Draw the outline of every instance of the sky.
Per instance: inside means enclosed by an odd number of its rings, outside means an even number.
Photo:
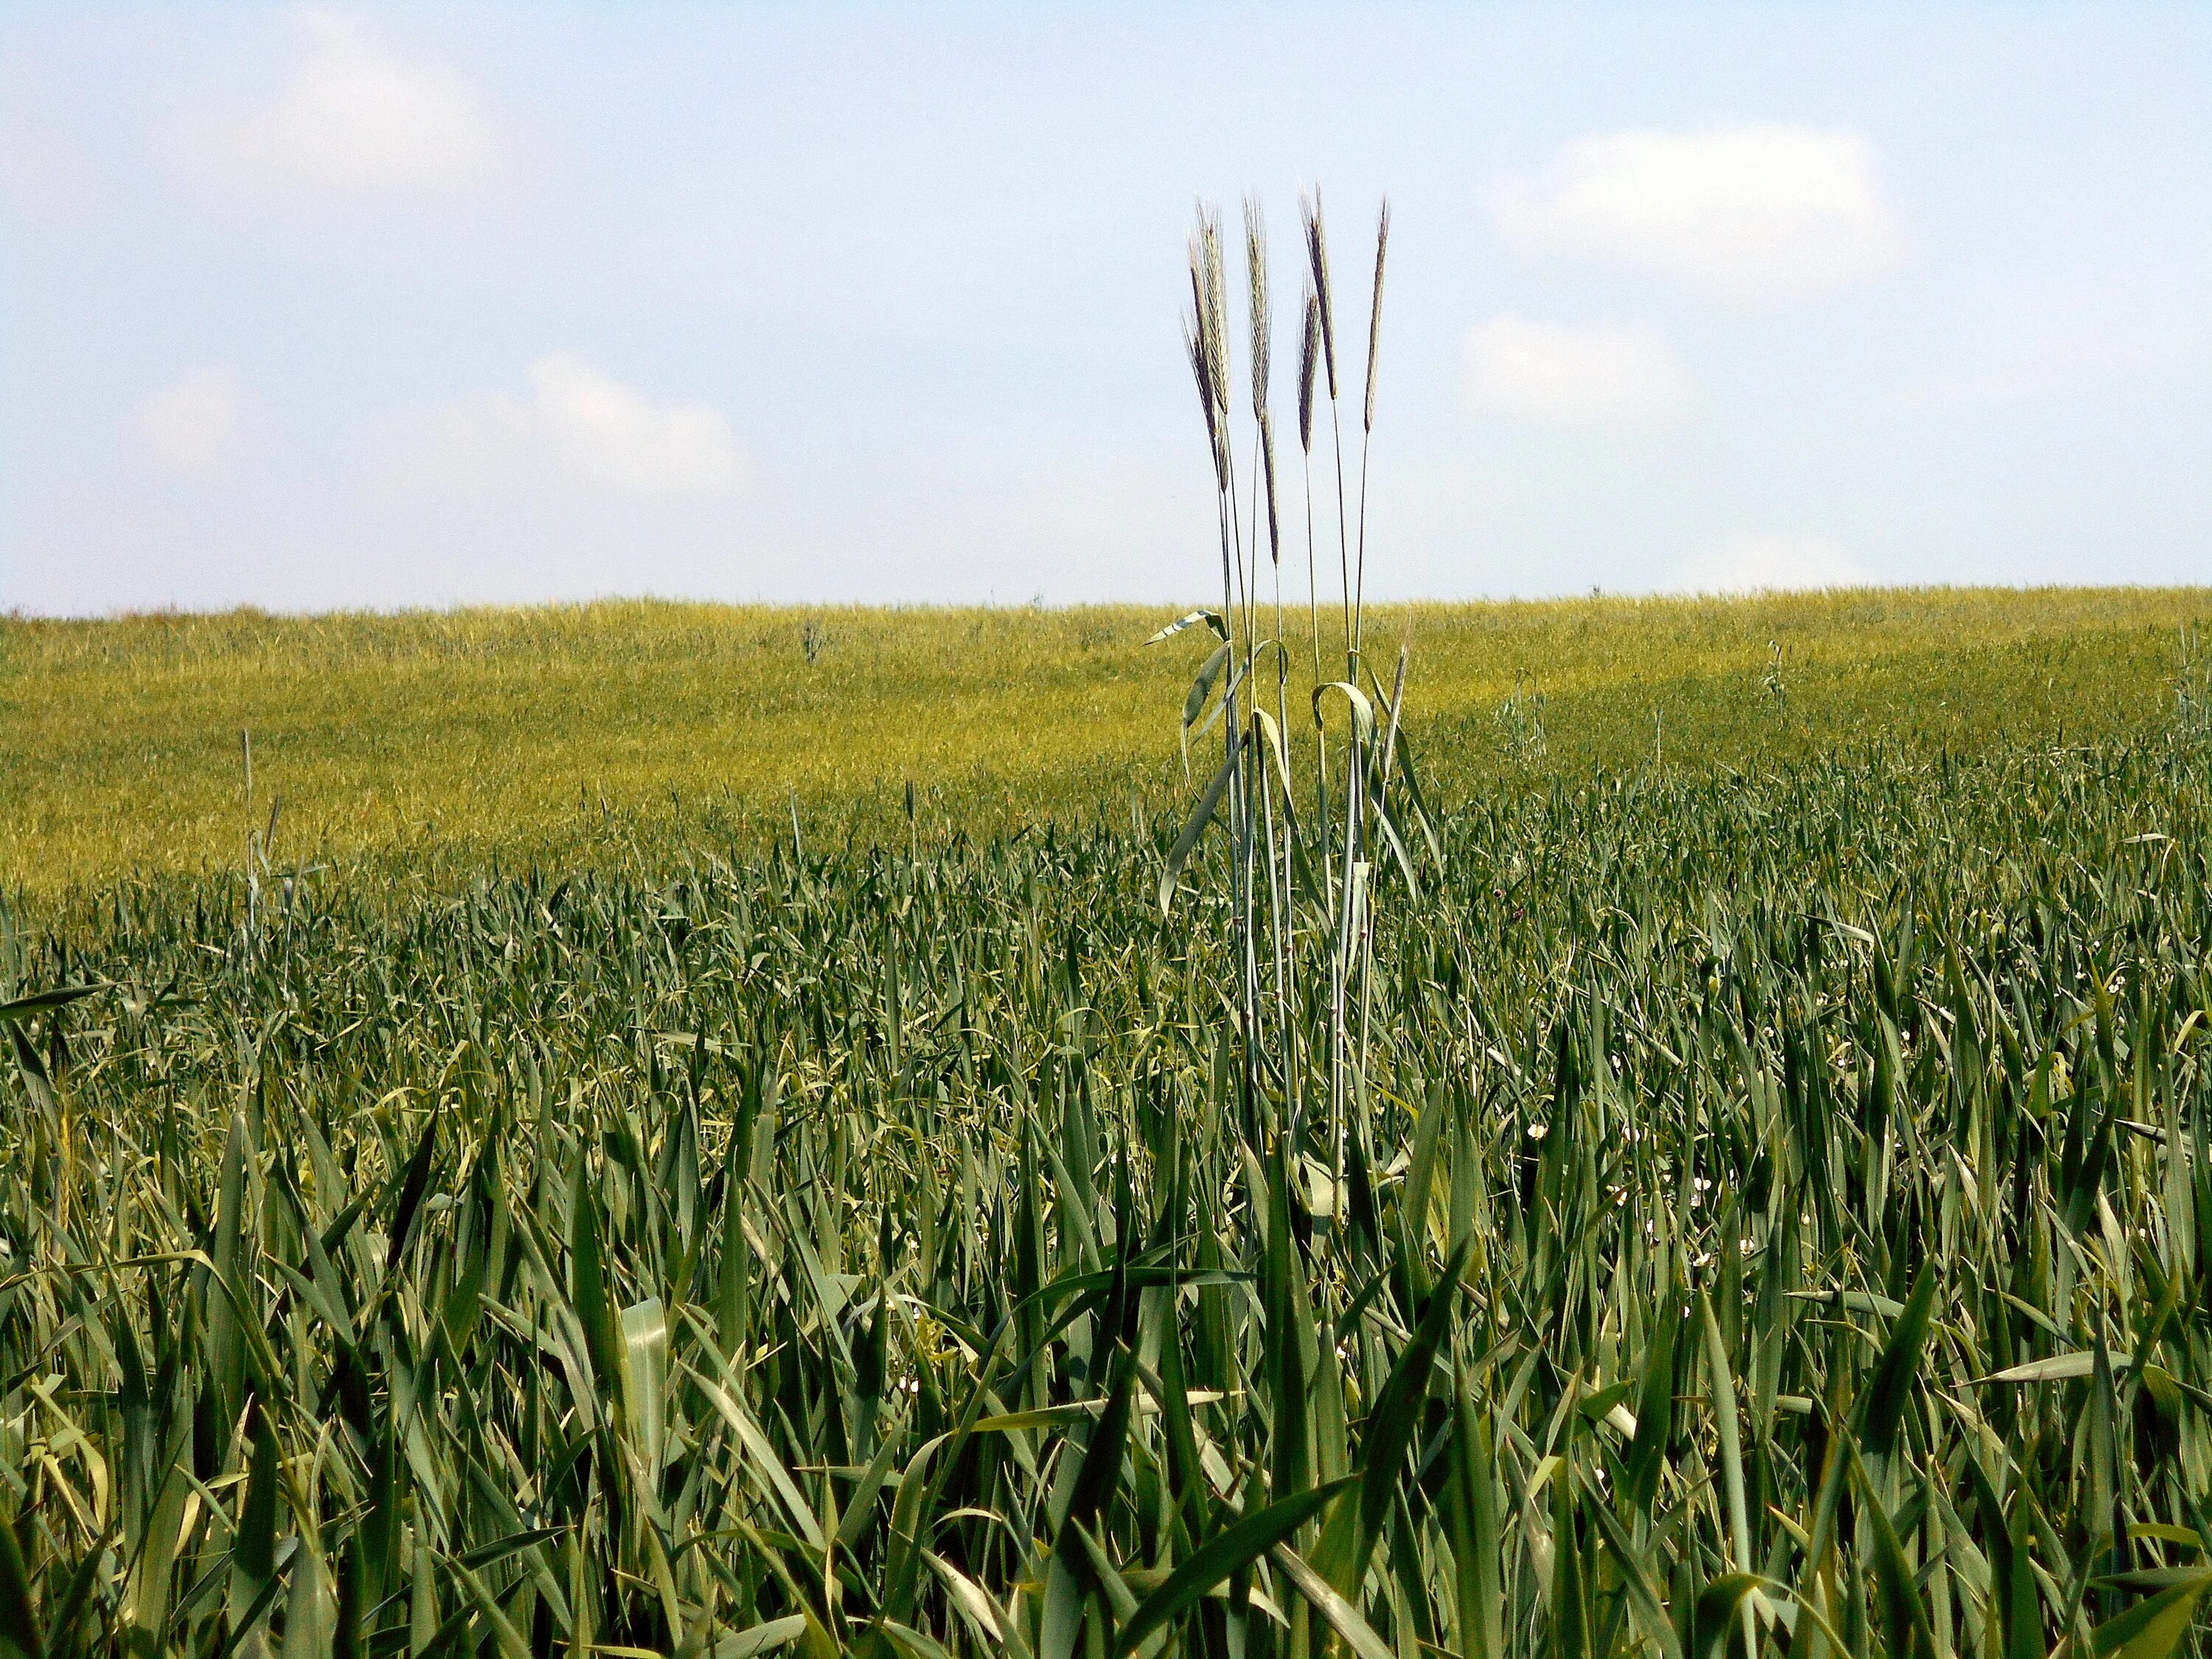
[[[1214,201],[1239,249],[1248,191],[1267,215],[1286,562],[1304,592],[1296,381],[1304,187],[1321,190],[1332,260],[1347,463],[1356,491],[1375,213],[1387,191],[1392,216],[1367,510],[1370,595],[1443,599],[1877,583],[2202,583],[2212,563],[2212,6],[967,6],[42,4],[15,0],[0,16],[0,611],[76,616],[171,608],[392,608],[643,595],[802,603],[1182,601],[1218,591],[1212,470],[1180,331],[1194,205]],[[1314,488],[1334,526],[1325,410]]]

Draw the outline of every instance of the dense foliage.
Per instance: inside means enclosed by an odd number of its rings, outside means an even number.
[[[2212,1101],[2206,1078],[2209,757],[2193,741],[1802,763],[1755,775],[1668,767],[1480,796],[1382,884],[1351,1170],[1340,1188],[1273,1073],[1242,1095],[1222,872],[1200,868],[1164,924],[1155,890],[1172,824],[853,852],[733,849],[677,878],[493,876],[431,899],[332,878],[131,884],[0,940],[0,996],[107,984],[75,1002],[12,1003],[0,1109],[0,1646],[27,1653],[830,1651],[1458,1654],[1700,1659],[1745,1641],[1796,1659],[2166,1652],[2186,1635],[2204,1574],[2212,1456]]]

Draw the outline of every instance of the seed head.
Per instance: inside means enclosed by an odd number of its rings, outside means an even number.
[[[1304,304],[1304,322],[1299,383],[1299,434],[1302,450],[1310,453],[1312,419],[1316,374],[1321,347],[1321,324],[1319,303],[1309,280]]]
[[[1310,197],[1301,196],[1301,207],[1314,291],[1319,311],[1323,359],[1329,393],[1333,402],[1337,395],[1337,377],[1334,343],[1333,316],[1321,193],[1317,185]]]
[[[1264,209],[1257,196],[1248,194],[1243,205],[1248,274],[1249,321],[1250,343],[1252,405],[1255,417],[1264,420],[1267,400],[1270,366],[1271,318],[1267,285]]]
[[[1389,225],[1389,204],[1386,196],[1382,204],[1378,224],[1370,316],[1370,327],[1367,361],[1364,429],[1371,433],[1375,416],[1380,314],[1383,297],[1385,260]]]

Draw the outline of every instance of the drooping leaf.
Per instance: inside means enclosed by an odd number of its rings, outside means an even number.
[[[1145,1600],[1116,1634],[1115,1654],[1133,1653],[1154,1631],[1161,1629],[1234,1574],[1247,1569],[1276,1544],[1290,1537],[1324,1510],[1340,1494],[1349,1491],[1361,1478],[1353,1474],[1244,1516],[1194,1552]]]
[[[0,1024],[10,1024],[30,1019],[38,1014],[58,1009],[111,988],[103,983],[88,983],[57,988],[0,1003]]]
[[[1161,629],[1145,641],[1146,645],[1159,643],[1192,627],[1202,624],[1209,628],[1225,643],[1230,638],[1227,623],[1220,612],[1200,608],[1188,612]]]
[[[1937,1285],[1934,1262],[1923,1262],[1903,1310],[1897,1319],[1863,1394],[1860,1443],[1869,1455],[1885,1459],[1890,1455],[1906,1408],[1926,1340]]]
[[[2212,1582],[2212,1568],[2196,1570],[2181,1580],[2138,1602],[2096,1628],[2093,1637],[2093,1651],[2101,1659],[2167,1659],[2191,1627],[2198,1601]]]
[[[1237,769],[1239,753],[1233,749],[1223,762],[1170,851],[1158,885],[1158,902],[1163,917],[1169,912],[1180,874],[1204,830],[1211,822]]]

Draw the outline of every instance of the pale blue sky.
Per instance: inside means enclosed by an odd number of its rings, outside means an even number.
[[[1354,425],[1372,214],[1386,187],[1395,211],[1370,534],[1373,591],[1440,598],[1832,581],[2205,581],[2212,557],[2212,8],[2118,6],[757,9],[715,6],[94,6],[79,3],[0,16],[0,608],[78,613],[172,605],[379,606],[639,593],[788,600],[1175,600],[1218,580],[1209,463],[1176,329],[1192,200],[1265,194],[1274,235],[1280,428],[1293,428],[1297,187],[1325,187]]]

